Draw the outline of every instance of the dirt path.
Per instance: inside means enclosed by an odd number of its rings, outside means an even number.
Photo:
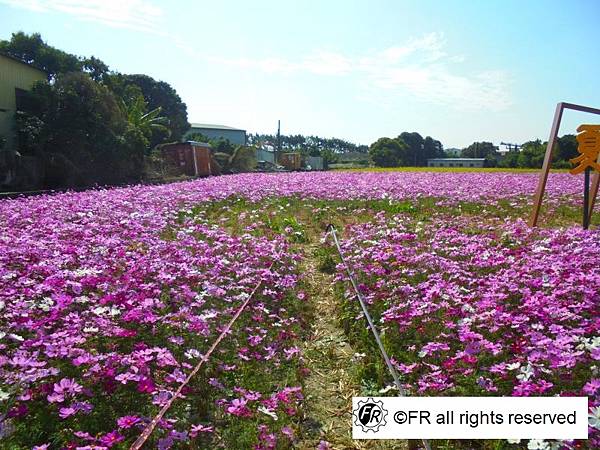
[[[306,381],[305,388],[306,401],[304,427],[304,439],[295,447],[301,449],[316,449],[321,441],[327,441],[330,449],[407,449],[405,443],[380,441],[353,441],[351,437],[351,413],[352,397],[360,394],[360,388],[353,380],[353,371],[355,367],[353,360],[355,352],[346,340],[343,330],[338,325],[338,306],[333,287],[333,276],[322,272],[317,269],[318,260],[314,257],[315,244],[306,247],[302,271],[311,303],[314,309],[314,320],[309,339],[305,342],[303,353],[311,372]]]

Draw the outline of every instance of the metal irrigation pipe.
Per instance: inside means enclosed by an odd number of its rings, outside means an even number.
[[[349,279],[353,287],[363,312],[367,320],[370,329],[376,341],[390,373],[392,376],[400,396],[407,396],[406,390],[402,388],[397,372],[392,364],[380,338],[379,334],[369,313],[363,296],[359,288],[353,272],[348,263],[344,257],[339,241],[337,237],[336,230],[333,224],[329,224],[325,230],[330,233],[333,239],[342,263],[344,266]],[[428,439],[422,439],[422,442],[426,450],[432,450]]]
[[[220,343],[230,331],[232,326],[247,306],[254,295],[262,284],[262,280],[259,280],[249,296],[239,308],[223,330],[200,361],[188,375],[184,381],[179,386],[173,395],[146,427],[141,434],[131,446],[129,450],[139,450],[144,444],[150,436],[158,423],[169,409],[175,400],[181,393],[183,389],[189,382],[193,376],[197,373],[204,363],[208,361],[211,355]],[[271,263],[267,269],[271,269],[274,263]]]

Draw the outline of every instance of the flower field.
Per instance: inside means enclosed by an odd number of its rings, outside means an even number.
[[[222,344],[184,390],[147,442],[147,448],[344,448],[328,430],[313,431],[306,424],[311,417],[310,399],[320,394],[306,391],[306,378],[319,371],[303,353],[304,345],[312,339],[316,297],[302,269],[311,264],[327,273],[335,293],[337,316],[333,318],[357,353],[354,395],[378,392],[390,383],[364,324],[324,230],[328,223],[337,224],[345,249],[407,390],[418,395],[587,395],[590,399],[590,442],[478,443],[476,448],[592,448],[600,447],[600,330],[600,234],[577,228],[582,180],[564,173],[550,175],[543,216],[546,226],[533,231],[523,222],[538,175],[513,173],[337,172],[331,173],[253,174],[217,177],[190,182],[60,194],[0,201],[0,448],[25,449],[128,448],[183,381],[256,286],[258,290]],[[437,448],[460,448],[460,443],[439,442]]]

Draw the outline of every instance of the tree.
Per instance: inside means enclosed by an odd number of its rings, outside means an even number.
[[[23,144],[26,150],[38,156],[44,163],[46,171],[45,187],[54,187],[115,183],[140,179],[143,161],[144,137],[141,131],[129,126],[126,116],[119,107],[117,99],[109,89],[91,79],[89,75],[80,72],[61,75],[57,76],[55,84],[37,83],[29,94],[31,109],[21,114],[17,124],[17,130],[20,138],[24,137]]]
[[[98,81],[102,81],[105,76],[109,73],[109,68],[104,62],[97,58],[91,56],[90,58],[86,58],[82,60],[82,68],[84,72],[88,73],[93,80]]]
[[[525,168],[541,168],[544,159],[545,153],[545,147],[540,139],[533,141],[529,141],[523,144],[522,144],[520,153],[518,157],[518,166]]]
[[[168,128],[168,121],[165,117],[161,116],[161,106],[150,111],[147,111],[147,106],[143,96],[140,95],[129,101],[121,100],[120,104],[121,108],[127,119],[130,126],[140,131],[146,140],[146,148],[154,132],[160,132],[169,135],[170,131]]]
[[[443,158],[445,154],[442,143],[440,141],[436,140],[429,136],[424,139],[423,148],[423,165],[427,165],[427,159],[432,158]]]
[[[475,142],[466,148],[461,151],[461,156],[467,158],[485,158],[485,167],[495,167],[498,163],[501,157],[499,151],[498,153],[497,147],[493,145],[493,143],[483,141],[485,142]]]
[[[515,168],[519,167],[519,160],[520,150],[511,150],[506,152],[502,158],[499,162],[499,167],[510,168]]]
[[[100,80],[108,71],[108,66],[98,59],[94,57],[86,58],[81,58],[75,55],[65,52],[47,44],[38,32],[30,35],[23,32],[12,33],[11,40],[0,40],[0,52],[23,61],[36,67],[44,71],[48,74],[48,80],[54,79],[58,74],[84,71],[88,72],[93,79]]]
[[[412,166],[421,166],[426,165],[426,157],[425,159],[423,150],[424,144],[424,139],[418,132],[402,132],[398,137],[398,139],[405,143],[407,147],[406,158],[399,165]]]
[[[497,148],[493,143],[489,142],[475,142],[461,151],[461,156],[467,158],[485,158],[489,156],[494,156],[498,153]]]
[[[158,144],[165,142],[167,138],[174,141],[180,140],[184,133],[188,131],[190,126],[187,120],[187,106],[181,99],[175,90],[167,83],[162,81],[158,81],[149,76],[140,74],[130,75],[116,74],[112,74],[104,78],[104,82],[120,97],[126,97],[132,86],[137,87],[143,96],[149,110],[153,110],[159,107],[161,108],[161,113],[168,121],[167,130],[153,130],[152,136],[150,140],[150,146],[153,147]]]
[[[563,161],[568,163],[570,159],[577,157],[579,154],[577,150],[578,147],[578,143],[575,135],[571,134],[567,134],[558,138],[555,146],[553,150],[553,157],[556,162]]]
[[[370,146],[369,153],[371,158],[375,165],[381,167],[398,167],[405,159],[408,151],[407,146],[402,140],[387,138],[384,137],[379,139]]]
[[[364,145],[359,145],[337,138],[324,138],[317,136],[289,135],[281,135],[282,148],[284,151],[297,152],[312,156],[322,156],[322,152],[327,150],[334,154],[339,154],[356,152],[368,154],[368,146]],[[248,143],[251,145],[262,146],[266,145],[276,147],[277,143],[277,136],[270,134],[248,134]]]

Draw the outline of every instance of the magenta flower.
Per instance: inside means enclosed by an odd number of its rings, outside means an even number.
[[[120,417],[117,421],[119,428],[123,428],[126,429],[131,427],[137,423],[140,422],[140,418],[137,416],[122,416],[124,417]]]
[[[240,399],[235,399],[231,402],[229,407],[227,407],[227,412],[233,415],[240,417],[247,417],[251,416],[251,412],[246,406],[248,401],[244,398]]]
[[[124,436],[123,436],[117,432],[119,431],[114,430],[102,436],[99,440],[102,444],[109,448],[118,443],[124,440]]]
[[[155,385],[151,378],[146,377],[142,377],[138,382],[137,388],[138,392],[153,393],[155,390]]]
[[[64,407],[59,409],[59,415],[61,419],[65,419],[76,413],[78,411],[74,408],[69,406],[70,407]]]

